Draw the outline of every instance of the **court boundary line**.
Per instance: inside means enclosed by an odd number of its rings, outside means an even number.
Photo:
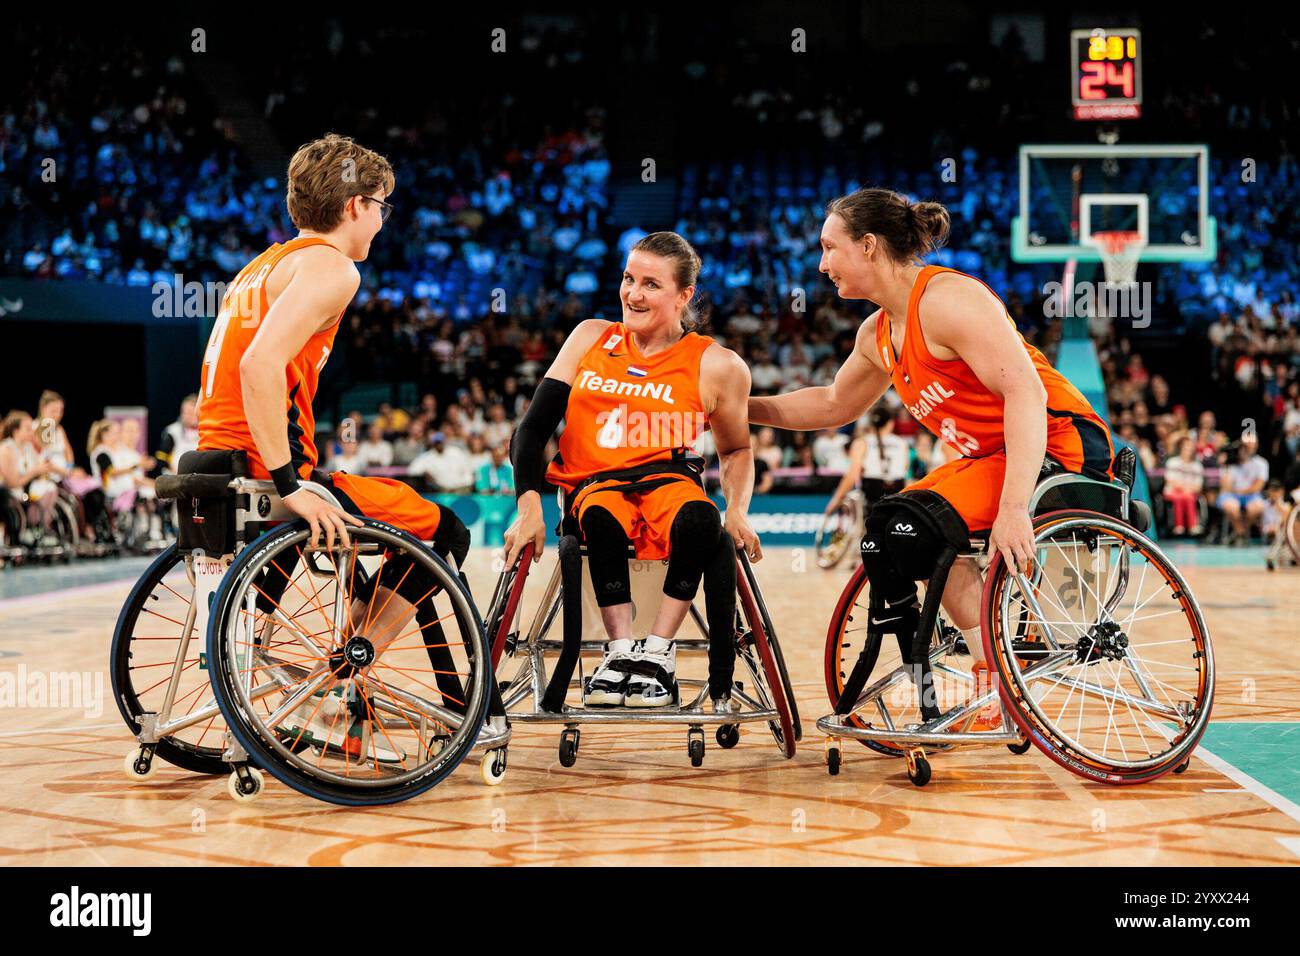
[[[1300,806],[1278,793],[1208,749],[1203,745],[1199,745],[1194,754],[1225,776],[1237,783],[1248,791],[1295,821],[1300,824]]]

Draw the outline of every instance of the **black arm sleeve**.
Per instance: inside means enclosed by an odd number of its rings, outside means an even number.
[[[516,498],[527,492],[542,490],[545,463],[543,459],[546,446],[565,414],[571,386],[553,378],[543,378],[536,390],[526,413],[514,431],[511,441],[510,455],[515,477]]]

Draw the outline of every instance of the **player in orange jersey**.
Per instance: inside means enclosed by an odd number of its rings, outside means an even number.
[[[843,299],[866,299],[881,306],[858,330],[855,348],[830,386],[806,388],[779,396],[750,398],[750,421],[799,431],[838,427],[861,416],[892,384],[915,419],[961,454],[903,491],[918,501],[950,505],[971,531],[990,530],[989,545],[1013,567],[1027,568],[1035,551],[1028,502],[1048,457],[1069,471],[1108,479],[1114,453],[1108,429],[1086,400],[1038,351],[1023,340],[999,298],[979,280],[953,270],[923,265],[921,257],[947,240],[949,212],[938,203],[913,203],[888,189],[863,189],[830,202],[822,231],[820,271],[827,274]],[[903,632],[914,617],[915,584],[901,582],[889,561],[881,561],[887,543],[864,540],[863,551],[874,600],[882,597],[890,604],[871,616],[885,634]],[[962,560],[952,567],[942,601],[950,620],[964,631],[978,626],[982,579],[973,560]],[[987,680],[980,640],[966,640],[976,660],[976,681]],[[975,726],[986,730],[1001,723],[996,704],[981,712]]]
[[[642,238],[629,252],[621,284],[622,321],[586,320],[574,329],[543,379],[511,445],[520,514],[506,535],[508,567],[528,542],[540,554],[545,538],[540,499],[544,447],[563,417],[566,426],[545,478],[569,492],[569,506],[587,545],[591,578],[609,640],[603,662],[583,690],[588,705],[660,706],[677,700],[674,639],[704,576],[710,631],[731,633],[735,611],[735,547],[743,547],[754,561],[761,557],[759,542],[746,517],[754,481],[754,464],[745,415],[750,386],[749,370],[736,354],[695,331],[691,305],[701,261],[684,238],[662,231]],[[668,560],[664,594],[648,638],[635,642],[627,555],[630,542],[639,558]],[[714,432],[727,508],[724,523],[687,460],[694,441],[707,426]],[[710,660],[710,693],[717,709],[729,708],[733,654],[728,642],[719,642]]]
[[[384,521],[431,543],[439,554],[462,563],[469,547],[469,532],[455,514],[421,497],[413,488],[395,480],[318,472],[312,400],[344,312],[361,282],[356,263],[366,260],[371,244],[393,207],[386,201],[394,186],[393,170],[385,158],[347,138],[331,134],[300,147],[288,168],[287,207],[300,235],[286,243],[272,246],[244,267],[227,289],[204,356],[199,393],[199,449],[230,449],[246,451],[251,478],[272,479],[286,506],[309,523],[313,548],[323,535],[326,547],[350,546],[347,525],[359,525],[358,514]],[[375,646],[380,654],[415,611],[413,602],[428,591],[410,559],[405,569],[389,561],[379,579],[381,611],[368,626]],[[343,505],[342,511],[299,484],[308,478],[327,486]],[[337,744],[323,739],[328,729],[309,727],[309,742]],[[357,627],[368,602],[354,601],[352,627]],[[434,670],[447,670],[447,662],[429,648]]]

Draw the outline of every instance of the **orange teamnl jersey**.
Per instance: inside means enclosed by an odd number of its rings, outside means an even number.
[[[882,309],[877,320],[876,345],[898,395],[914,418],[965,457],[983,457],[1005,450],[1004,401],[989,390],[962,359],[939,360],[928,351],[918,316],[918,304],[929,281],[937,274],[957,271],[929,265],[920,271],[909,298],[902,352],[895,356],[888,314]],[[1105,426],[1082,394],[1035,348],[1020,338],[1047,392],[1048,435],[1047,454],[1077,458],[1081,440],[1086,458],[1093,461],[1092,448],[1098,441],[1109,444]],[[1100,456],[1110,460],[1099,446]]]
[[[269,308],[265,284],[273,269],[285,256],[309,246],[330,244],[321,238],[309,237],[274,245],[245,266],[227,289],[204,355],[198,401],[199,449],[241,449],[247,451],[250,477],[266,479],[269,475],[249,429],[244,411],[239,365]],[[313,335],[286,368],[286,417],[291,460],[300,477],[307,478],[319,460],[314,440],[315,424],[312,404],[321,371],[329,356],[339,324],[337,319],[330,327]]]
[[[570,492],[582,481],[596,474],[635,467],[659,460],[670,459],[674,451],[690,449],[708,425],[698,384],[702,354],[715,340],[691,331],[671,347],[648,358],[641,355],[622,322],[610,325],[580,360],[567,403],[564,431],[559,442],[559,453],[548,468],[547,479]]]

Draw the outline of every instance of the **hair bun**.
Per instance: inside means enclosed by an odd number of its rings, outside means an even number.
[[[929,252],[942,247],[947,241],[950,230],[950,215],[943,205],[933,202],[919,202],[911,205],[910,209],[918,230],[918,236],[923,252]]]

